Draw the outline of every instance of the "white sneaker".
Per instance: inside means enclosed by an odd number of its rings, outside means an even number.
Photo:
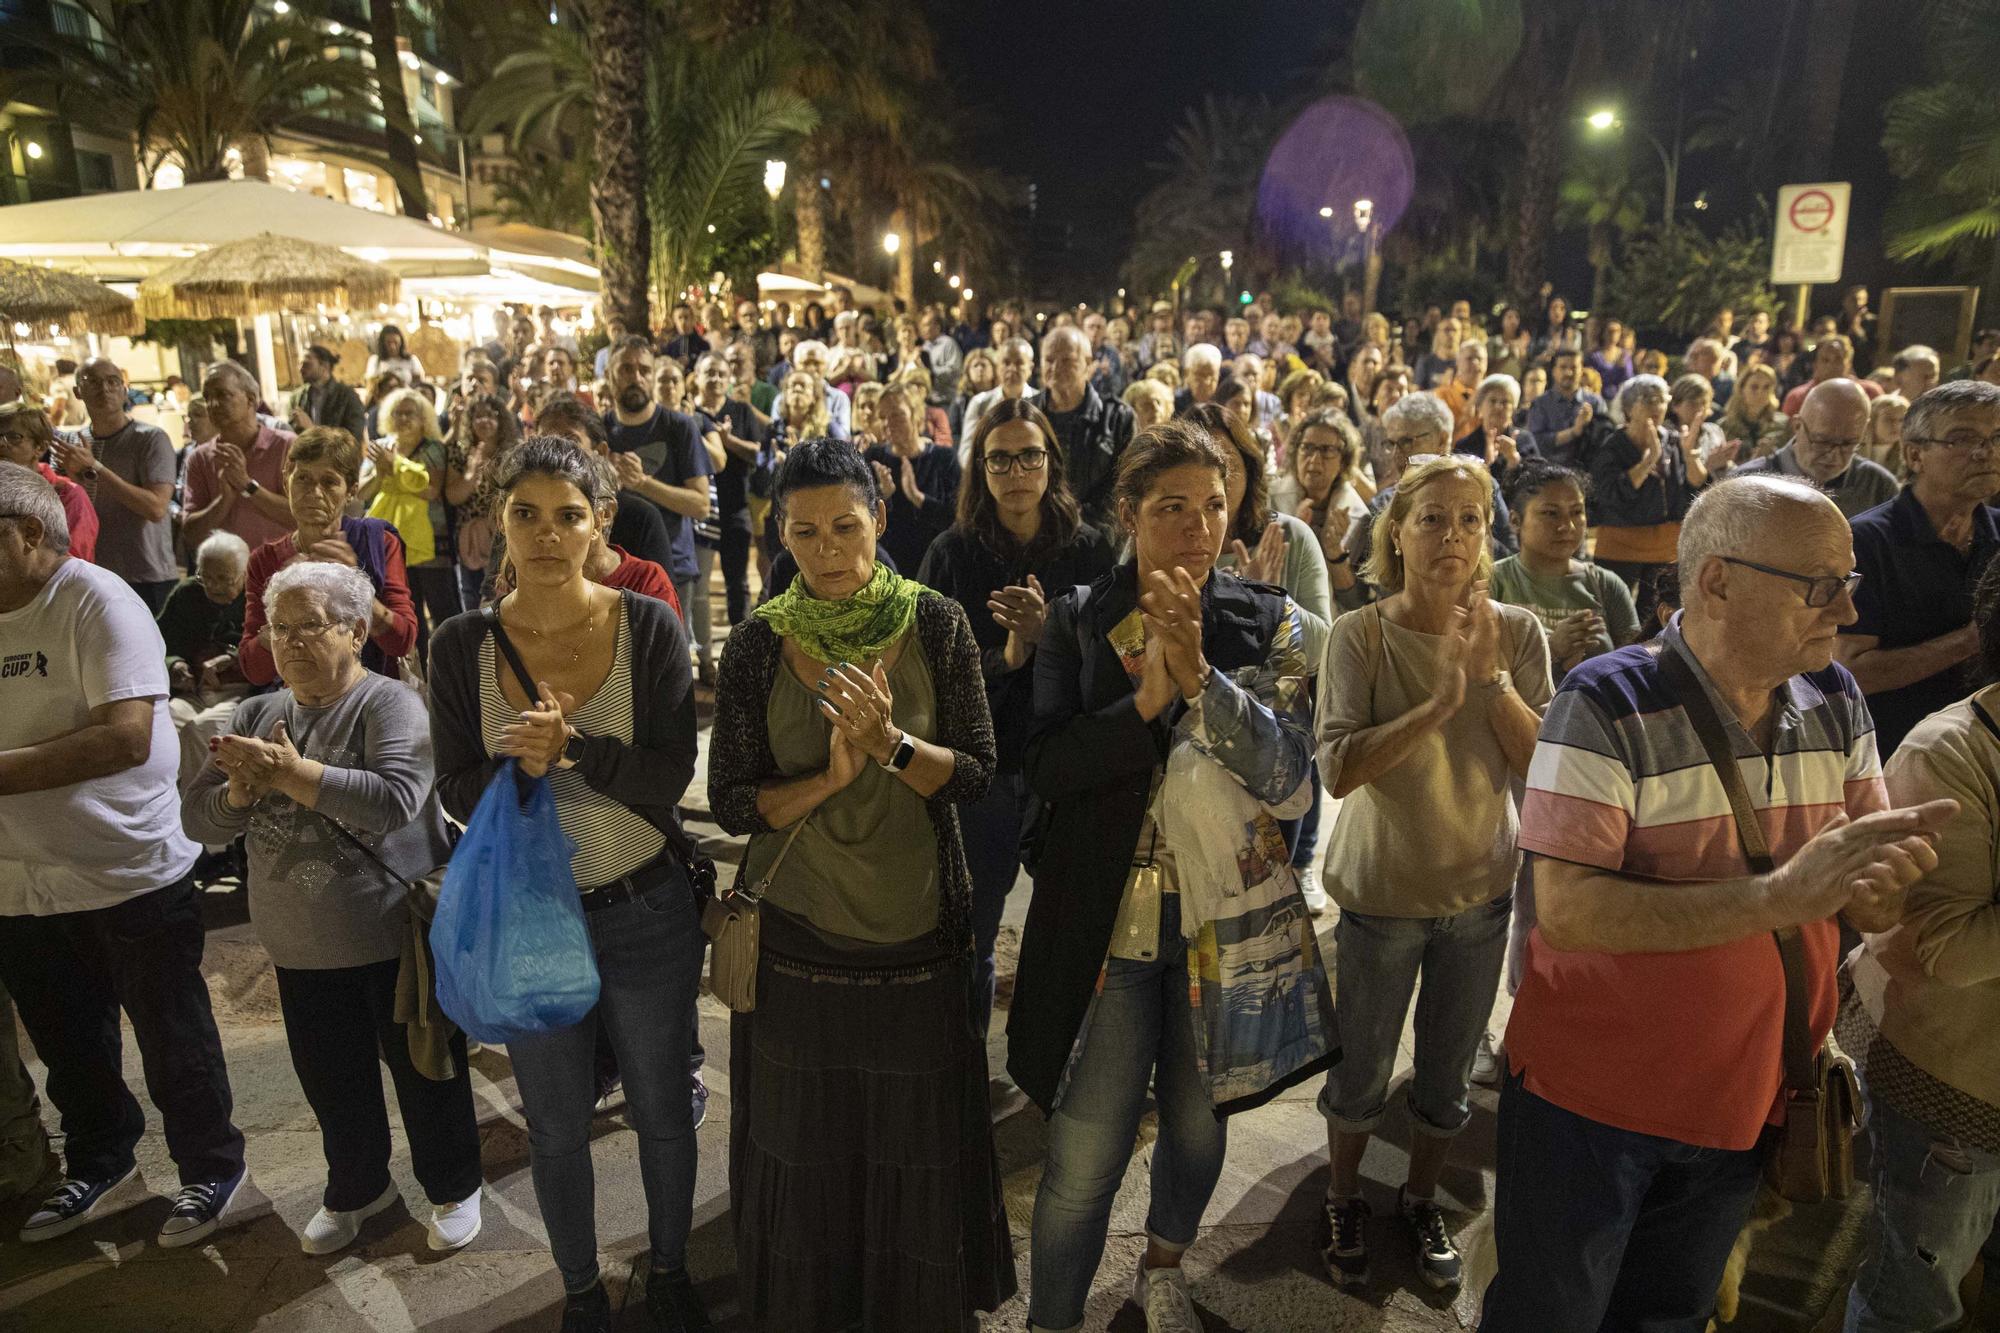
[[[1133,1299],[1144,1311],[1148,1333],[1204,1333],[1188,1291],[1186,1276],[1179,1266],[1148,1269],[1142,1260],[1135,1277]]]
[[[359,1210],[336,1211],[321,1207],[307,1224],[301,1235],[301,1251],[309,1255],[323,1255],[338,1252],[354,1242],[364,1221],[388,1209],[400,1197],[393,1181],[380,1197]]]
[[[431,1219],[428,1224],[429,1248],[435,1252],[449,1252],[460,1248],[471,1242],[481,1232],[481,1194],[476,1190],[470,1197],[457,1203],[434,1206]]]
[[[1323,916],[1330,908],[1330,899],[1318,877],[1307,873],[1301,886],[1303,897],[1309,914],[1314,917]]]
[[[1502,1083],[1507,1066],[1503,1046],[1496,1043],[1490,1032],[1482,1032],[1473,1062],[1470,1076],[1473,1083],[1486,1087],[1498,1087]]]

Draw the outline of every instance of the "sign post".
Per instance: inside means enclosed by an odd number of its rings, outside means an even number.
[[[1851,198],[1851,183],[1844,182],[1785,185],[1778,193],[1772,261],[1772,284],[1779,286],[1796,285],[1795,322],[1803,328],[1809,314],[1810,285],[1835,282],[1841,278]]]

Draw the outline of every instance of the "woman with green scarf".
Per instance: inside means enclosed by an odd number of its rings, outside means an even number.
[[[996,759],[978,647],[963,608],[878,564],[875,550],[887,518],[872,469],[851,443],[822,438],[793,446],[772,483],[780,538],[800,576],[730,634],[722,660],[708,776],[712,812],[725,831],[751,835],[740,877],[764,887],[755,1010],[732,1016],[730,1179],[739,1291],[749,1326],[762,1330],[959,1328],[971,1312],[998,1308],[1016,1287],[989,1118],[984,1044],[973,1031],[970,881],[955,808],[985,795]]]

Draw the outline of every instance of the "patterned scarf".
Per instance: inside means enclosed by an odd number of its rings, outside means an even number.
[[[827,663],[861,663],[878,657],[906,633],[914,621],[921,584],[897,574],[878,561],[869,583],[851,596],[838,600],[823,600],[812,596],[802,575],[795,577],[784,592],[754,610],[780,636],[790,638],[813,659]]]

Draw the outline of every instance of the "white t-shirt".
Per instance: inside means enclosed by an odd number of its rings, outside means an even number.
[[[50,915],[106,907],[174,883],[191,869],[200,849],[183,834],[177,785],[179,749],[167,704],[169,691],[163,640],[143,601],[121,578],[98,566],[74,558],[62,561],[42,591],[25,607],[0,615],[0,749],[17,749],[88,726],[92,709],[121,699],[150,698],[153,702],[151,753],[143,763],[113,775],[42,791],[0,797],[0,915]]]

